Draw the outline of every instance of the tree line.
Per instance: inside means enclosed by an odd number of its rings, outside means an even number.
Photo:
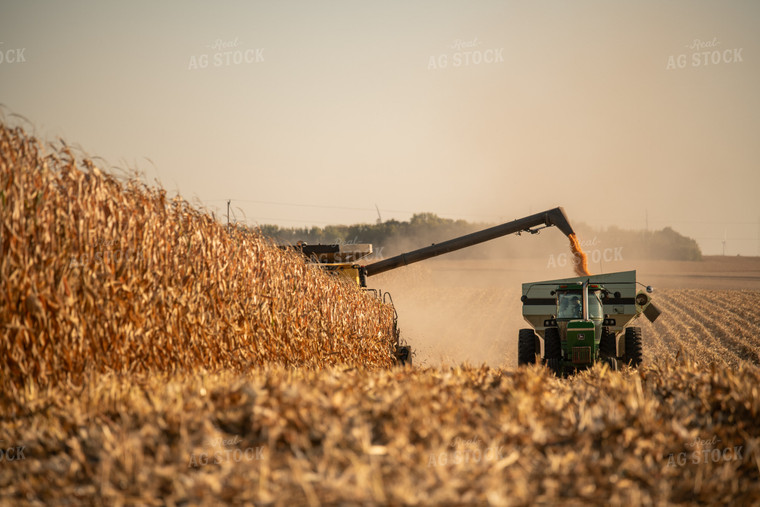
[[[281,244],[294,244],[301,241],[311,244],[338,244],[371,243],[376,251],[387,257],[440,242],[496,225],[491,223],[477,223],[440,217],[432,213],[416,213],[407,221],[389,220],[374,224],[330,225],[323,227],[291,227],[285,228],[275,225],[259,225],[260,232]],[[696,241],[679,233],[669,226],[659,230],[629,230],[616,227],[594,228],[580,222],[574,227],[584,249],[589,250],[599,247],[620,249],[629,258],[660,260],[701,260],[702,254]],[[450,254],[454,258],[516,258],[541,256],[553,251],[563,251],[567,249],[567,238],[555,228],[547,228],[537,235],[525,234],[508,236]]]

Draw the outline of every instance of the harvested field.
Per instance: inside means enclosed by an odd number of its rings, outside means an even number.
[[[760,306],[760,292],[746,290],[742,291],[691,289],[682,290],[666,289],[659,293],[657,304],[663,312],[662,319],[650,326],[652,335],[649,347],[645,352],[650,360],[659,357],[673,357],[674,353],[685,355],[702,364],[714,363],[721,367],[737,368],[744,363],[760,366],[760,316],[757,310]]]
[[[404,335],[418,351],[416,368],[391,368],[388,342],[390,312],[374,300],[273,248],[264,238],[226,230],[208,216],[145,186],[116,180],[88,166],[81,172],[69,152],[45,156],[21,131],[3,128],[0,189],[3,193],[1,284],[0,503],[21,505],[92,504],[176,505],[225,503],[275,505],[364,504],[603,504],[624,505],[731,503],[756,505],[760,496],[760,436],[758,432],[760,369],[760,292],[753,288],[667,286],[653,295],[663,314],[654,325],[640,319],[644,335],[644,367],[613,372],[601,366],[562,381],[542,367],[515,368],[517,328],[524,327],[519,306],[519,282],[572,275],[486,263],[432,264],[378,275],[375,285],[392,290]],[[103,245],[131,256],[102,255]]]
[[[8,414],[0,424],[4,442],[25,449],[24,460],[3,463],[0,495],[15,502],[191,503],[246,502],[277,505],[335,503],[483,504],[510,505],[559,502],[628,505],[690,502],[751,504],[759,498],[760,440],[757,435],[759,373],[756,367],[745,364],[736,370],[680,360],[614,373],[602,367],[563,381],[552,377],[545,368],[497,369],[482,367],[374,370],[260,368],[245,374],[158,374],[106,375],[90,379],[83,388],[66,387],[24,393],[24,413]]]

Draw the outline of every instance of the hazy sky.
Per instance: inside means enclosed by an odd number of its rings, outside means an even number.
[[[383,219],[407,219],[415,212],[429,211],[448,217],[479,221],[509,220],[561,204],[574,222],[635,228],[670,226],[698,240],[705,254],[721,254],[724,234],[726,254],[760,255],[760,1],[662,2],[527,1],[479,2],[408,1],[252,2],[4,2],[0,3],[0,101],[8,114],[24,115],[45,140],[61,137],[114,166],[140,169],[169,190],[224,214],[228,198],[238,220],[294,226],[376,221],[378,205]]]

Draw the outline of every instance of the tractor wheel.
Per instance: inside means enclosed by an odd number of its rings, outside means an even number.
[[[551,358],[553,359],[547,359],[546,362],[547,366],[557,377],[561,377],[561,374],[560,359],[556,358]]]
[[[561,376],[561,344],[559,330],[558,328],[548,328],[545,330],[544,343],[544,348],[545,352],[544,356],[547,365],[557,376]]]
[[[642,362],[642,338],[641,329],[638,327],[630,327],[625,329],[625,352],[623,356],[623,362],[635,368],[639,367]]]
[[[395,352],[396,363],[405,366],[412,366],[412,353],[411,346],[404,346],[398,345]]]
[[[599,347],[600,347],[599,351],[601,356],[607,358],[614,358],[617,356],[616,349],[616,335],[607,328],[603,328]]]
[[[528,364],[535,364],[536,360],[536,335],[534,329],[521,329],[519,332],[518,347],[518,366]]]

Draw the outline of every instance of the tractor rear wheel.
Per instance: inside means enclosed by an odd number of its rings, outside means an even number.
[[[519,332],[518,347],[518,366],[528,364],[535,364],[536,360],[537,347],[536,346],[536,335],[534,329],[521,329]]]
[[[547,365],[557,376],[561,376],[561,344],[559,330],[558,328],[548,328],[545,330],[544,341],[544,356]]]
[[[642,337],[641,328],[637,327],[630,327],[625,329],[625,352],[623,356],[623,362],[637,369],[642,362]]]

